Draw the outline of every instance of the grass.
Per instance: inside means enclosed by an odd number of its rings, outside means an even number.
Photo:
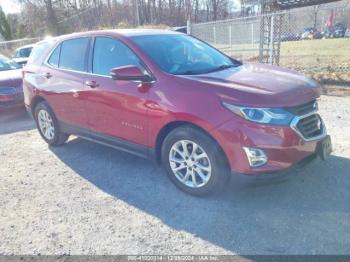
[[[280,64],[281,65],[301,71],[305,73],[323,84],[338,86],[350,87],[350,38],[341,38],[337,39],[327,39],[311,40],[288,42],[281,43]]]
[[[280,65],[303,72],[317,80],[324,83],[332,83],[346,86],[350,86],[350,38],[339,38],[337,39],[327,39],[307,40],[282,42],[280,50]],[[245,44],[233,45],[231,49],[228,45],[212,44],[231,56],[242,60],[251,61],[258,61],[259,51],[259,45],[257,44]]]
[[[295,41],[283,42],[281,45],[280,60],[280,64],[289,67],[313,72],[319,71],[336,72],[342,70],[340,69],[350,70],[350,38],[341,38],[337,39],[325,39],[313,40]]]
[[[291,41],[281,43],[280,54],[280,64],[283,65],[295,68],[304,68],[302,69],[320,67],[324,68],[333,67],[350,67],[350,38],[341,38],[337,39],[321,39],[313,40]],[[259,43],[254,44],[240,44],[232,45],[232,50],[228,45],[214,44],[213,45],[230,55],[234,57],[251,60],[258,59],[259,47]]]

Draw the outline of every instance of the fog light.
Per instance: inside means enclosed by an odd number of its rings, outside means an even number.
[[[247,156],[249,163],[250,166],[253,167],[258,167],[263,165],[268,161],[268,157],[266,155],[263,150],[256,148],[243,147],[244,150]]]

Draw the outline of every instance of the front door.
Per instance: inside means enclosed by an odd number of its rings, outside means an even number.
[[[148,96],[148,88],[137,82],[129,81],[113,80],[110,75],[111,69],[117,67],[128,65],[135,65],[143,68],[139,59],[126,45],[119,40],[107,37],[95,37],[92,59],[92,74],[86,78],[85,85],[90,88],[88,92],[85,96],[86,111],[88,116],[88,123],[91,130],[100,133],[143,145],[147,145],[147,134],[148,130],[147,111],[146,104]]]

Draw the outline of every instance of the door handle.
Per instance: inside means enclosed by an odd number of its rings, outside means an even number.
[[[99,84],[95,81],[85,81],[85,85],[90,87],[91,88],[95,88],[99,86]]]
[[[43,76],[48,79],[52,77],[51,73],[47,72],[48,73],[44,73]]]

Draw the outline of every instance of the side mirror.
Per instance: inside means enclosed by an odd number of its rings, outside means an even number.
[[[128,65],[126,66],[118,67],[111,70],[110,74],[114,80],[119,80],[134,81],[147,82],[151,82],[152,78],[148,75],[144,75],[142,71],[141,71],[139,67],[132,65]]]

